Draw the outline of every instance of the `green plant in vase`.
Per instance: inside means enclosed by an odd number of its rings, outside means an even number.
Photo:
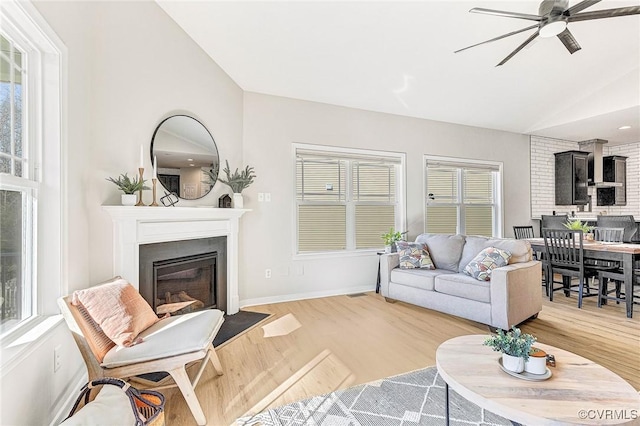
[[[396,251],[395,243],[402,240],[402,233],[399,231],[395,231],[392,226],[389,231],[389,232],[382,234],[381,237],[383,239],[385,246],[385,251],[388,253]]]
[[[243,208],[243,200],[241,192],[252,184],[256,176],[253,167],[246,166],[244,170],[240,171],[237,168],[232,174],[227,159],[226,162],[226,167],[222,170],[226,174],[226,178],[217,177],[219,181],[229,186],[233,192],[233,200],[234,208]]]
[[[535,342],[536,338],[529,334],[522,333],[521,330],[514,326],[510,331],[505,332],[499,328],[497,334],[491,336],[485,340],[483,344],[490,347],[495,351],[502,352],[502,364],[504,368],[517,373],[523,372],[525,363],[529,358],[532,346]]]
[[[136,197],[135,192],[151,189],[145,185],[146,180],[137,177],[129,178],[126,172],[116,179],[109,177],[105,179],[115,184],[123,193],[121,198],[122,204],[128,206],[136,204]]]
[[[563,225],[570,230],[581,230],[585,236],[585,239],[592,239],[592,235],[591,233],[595,227],[589,226],[586,222],[582,222],[580,219],[576,219],[572,220],[567,220],[569,221]]]

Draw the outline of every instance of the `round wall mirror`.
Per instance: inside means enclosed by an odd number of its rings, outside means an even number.
[[[157,178],[167,192],[173,192],[183,199],[191,200],[200,198],[209,193],[216,181],[219,168],[219,160],[218,151],[213,137],[203,124],[192,117],[184,115],[176,115],[164,119],[156,128],[151,141],[151,149],[152,165],[157,159]]]

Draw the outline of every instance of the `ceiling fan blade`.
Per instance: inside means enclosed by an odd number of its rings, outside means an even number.
[[[628,6],[630,7],[625,7],[587,12],[582,13],[571,16],[568,17],[568,22],[575,22],[588,20],[608,18],[631,15],[640,14],[640,6]]]
[[[509,60],[516,54],[535,39],[539,34],[539,31],[537,31],[533,34],[519,46],[505,58],[498,64],[497,63],[496,67],[500,66],[504,64]]]
[[[505,38],[531,29],[536,28],[539,26],[537,24],[528,27],[499,36],[470,46],[457,50],[453,53],[458,53],[465,50],[481,45],[485,44]]]
[[[561,33],[557,35],[557,36],[567,49],[571,55],[582,48],[581,47],[567,28]]]
[[[542,17],[535,15],[506,11],[495,10],[491,9],[479,8],[473,8],[468,12],[492,15],[498,16],[515,18],[529,20],[537,21],[541,21]]]
[[[585,0],[581,2],[576,4],[565,11],[564,14],[566,16],[572,16],[577,13],[591,6],[600,2],[602,0]]]

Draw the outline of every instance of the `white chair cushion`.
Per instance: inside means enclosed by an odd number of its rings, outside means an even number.
[[[93,401],[83,407],[70,418],[63,422],[60,426],[94,426],[135,425],[135,419],[129,398],[125,392],[117,386],[105,385],[101,390]]]
[[[107,352],[100,366],[110,368],[199,351],[205,349],[213,340],[224,321],[223,311],[212,309],[169,317],[158,322],[142,332],[139,336],[143,339],[142,343],[129,347],[116,346]]]

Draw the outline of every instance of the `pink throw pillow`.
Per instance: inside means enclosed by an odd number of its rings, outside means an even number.
[[[76,306],[81,304],[92,318],[102,329],[105,334],[119,346],[131,346],[142,341],[136,337],[139,333],[151,326],[159,320],[157,316],[149,305],[135,288],[125,280],[118,276],[106,283],[86,289],[75,291],[71,302]]]

